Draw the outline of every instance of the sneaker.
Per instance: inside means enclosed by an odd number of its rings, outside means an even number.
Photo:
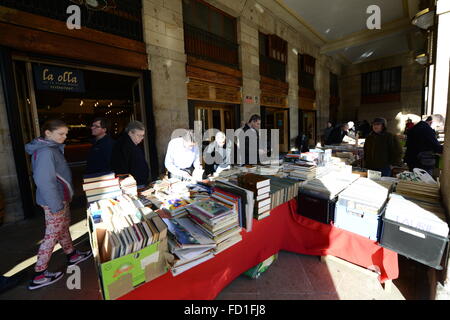
[[[79,263],[83,261],[84,261],[92,256],[92,251],[90,250],[86,251],[82,252],[84,251],[75,250],[75,251],[70,257],[68,260],[68,264],[69,266],[78,264]]]
[[[46,271],[40,275],[34,277],[30,283],[28,287],[29,290],[34,290],[54,283],[61,279],[64,275],[64,273],[60,272],[56,272],[54,273]]]

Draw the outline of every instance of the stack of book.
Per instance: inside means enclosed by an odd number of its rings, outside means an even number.
[[[297,197],[299,189],[303,182],[295,179],[275,177],[276,176],[266,176],[266,178],[270,179],[270,186],[271,190],[270,192],[271,206],[271,210],[272,210],[282,204],[287,202],[296,197]]]
[[[433,184],[422,182],[417,181],[413,181],[399,180],[396,187],[396,193],[403,195],[406,197],[411,198],[422,201],[435,202],[439,202],[440,198],[441,198],[440,193],[440,188],[438,184]]]
[[[289,173],[289,177],[290,177],[302,180],[311,180],[315,178],[316,176],[316,165],[297,161],[298,162],[284,164],[283,169],[284,171]]]
[[[89,203],[103,199],[114,198],[122,194],[122,191],[119,184],[119,178],[116,178],[114,172],[104,173],[85,175],[83,177],[83,189],[85,192],[87,198],[87,202]]]
[[[132,196],[137,196],[138,194],[136,181],[132,175],[118,175],[119,179],[120,188],[122,189],[123,193]]]
[[[179,198],[174,198],[170,199],[170,198],[162,202],[160,206],[159,205],[159,209],[163,209],[169,213],[171,217],[179,217],[183,216],[187,214],[186,207],[190,204],[190,200],[189,199]]]
[[[240,173],[242,171],[238,168],[233,168],[232,166],[232,168],[222,171],[219,173],[219,177],[225,178],[231,176],[235,175]]]
[[[259,166],[256,172],[261,175],[274,175],[283,170],[283,166],[282,164],[280,165],[261,166]]]
[[[255,198],[254,219],[260,220],[270,215],[271,207],[271,197],[270,199],[271,184],[270,179],[264,176],[259,175],[251,173],[247,173],[238,177],[238,182],[241,187],[253,192]]]
[[[190,199],[197,200],[207,198],[209,197],[213,190],[212,186],[208,184],[200,182],[196,183],[188,186],[190,194]]]
[[[166,238],[167,234],[167,227],[160,217],[150,209],[138,208],[133,200],[126,195],[117,196],[117,200],[109,199],[91,203],[88,211],[92,217],[97,216],[101,216],[100,222],[98,220],[96,226],[106,230],[102,246],[99,250],[102,263],[121,257],[140,250],[158,241]]]
[[[216,247],[213,253],[218,254],[242,240],[242,237],[240,233],[242,229],[239,225],[238,205],[237,201],[231,200],[227,197],[223,197],[222,194],[216,193],[210,198],[196,201],[190,205],[187,209],[189,213],[188,217],[203,230],[206,235],[216,244]]]
[[[190,219],[190,218],[185,217],[181,218],[163,219],[166,224],[167,224],[169,232],[169,250],[174,255],[174,259],[171,262],[171,273],[175,276],[180,274],[214,257],[214,250],[216,247],[216,243],[196,224]]]
[[[239,225],[243,228],[245,228],[247,232],[251,232],[252,228],[253,217],[254,207],[254,195],[253,191],[243,188],[239,186],[237,180],[235,182],[227,181],[223,179],[218,179],[215,181],[214,188],[215,192],[217,192],[218,188],[223,191],[234,197],[238,201],[238,205]]]
[[[286,159],[284,160],[289,159],[299,159],[301,158],[301,154],[300,153],[296,154],[289,153],[287,154],[286,154],[284,158]]]

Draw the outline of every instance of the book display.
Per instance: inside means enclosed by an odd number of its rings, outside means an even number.
[[[131,291],[134,287],[158,277],[167,272],[168,268],[165,256],[167,252],[167,227],[160,217],[150,209],[143,206],[137,198],[132,198],[127,195],[120,195],[113,199],[104,199],[90,203],[87,212],[88,216],[91,245],[97,265],[105,299],[115,299]],[[121,275],[120,280],[117,275]]]
[[[83,185],[82,187],[86,194],[87,202],[89,203],[104,199],[114,198],[122,194],[119,182],[119,178],[115,177],[114,173],[101,173],[97,174],[85,175],[83,181]]]
[[[380,176],[379,172],[352,169],[343,159],[333,156],[329,150],[314,150],[306,154],[290,154],[283,161],[262,165],[233,167],[206,181],[195,183],[166,178],[157,181],[144,190],[137,190],[134,178],[129,175],[115,176],[112,172],[85,176],[83,186],[88,202],[88,214],[91,227],[91,243],[95,251],[105,299],[114,299],[124,294],[123,290],[115,290],[118,280],[108,273],[110,263],[119,268],[117,262],[124,260],[141,266],[138,273],[132,275],[131,288],[170,271],[171,276],[177,277],[211,260],[244,240],[244,233],[252,232],[254,221],[270,221],[272,211],[293,199],[297,198],[296,212],[306,218],[359,235],[378,244],[382,247],[438,269],[442,267],[442,260],[447,250],[449,229],[444,210],[440,203],[439,185]],[[350,152],[343,149],[337,147],[338,152]]]

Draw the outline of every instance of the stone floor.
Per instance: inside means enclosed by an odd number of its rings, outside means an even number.
[[[280,252],[277,259],[270,268],[257,279],[250,279],[245,276],[238,277],[219,294],[217,299],[222,300],[345,300],[368,300],[377,299],[390,300],[429,299],[429,290],[426,283],[428,268],[415,262],[399,256],[400,278],[394,281],[390,291],[384,290],[376,278],[369,276],[365,273],[355,269],[347,264],[334,261],[321,262],[319,257],[301,255],[288,252]],[[33,219],[0,227],[0,275],[10,276],[16,273],[21,279],[17,286],[0,295],[0,300],[9,299],[35,300],[40,299],[62,299],[67,300],[86,299],[93,300],[101,298],[98,280],[94,262],[92,258],[80,264],[82,275],[80,290],[68,290],[66,283],[71,274],[67,274],[63,279],[51,286],[34,291],[27,291],[27,285],[32,273],[38,247],[44,231],[43,217],[39,216]],[[74,210],[71,231],[74,241],[80,249],[90,248],[83,210]],[[65,257],[60,248],[54,254],[49,267],[50,271],[60,270],[64,265]]]

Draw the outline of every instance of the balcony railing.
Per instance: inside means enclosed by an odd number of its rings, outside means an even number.
[[[221,64],[223,64],[234,68],[239,69],[238,50],[238,44],[198,28],[192,26],[188,24],[184,24],[184,30],[185,48],[186,54]]]
[[[283,63],[263,55],[260,55],[260,74],[264,76],[284,82],[286,81],[286,65]]]
[[[101,7],[105,9],[101,10],[93,10],[84,5],[85,1],[55,0],[0,0],[0,6],[3,6],[50,18],[61,21],[66,21],[70,15],[66,13],[68,6],[80,3],[81,15],[81,26],[139,41],[143,41],[142,12],[142,0],[97,0]]]

